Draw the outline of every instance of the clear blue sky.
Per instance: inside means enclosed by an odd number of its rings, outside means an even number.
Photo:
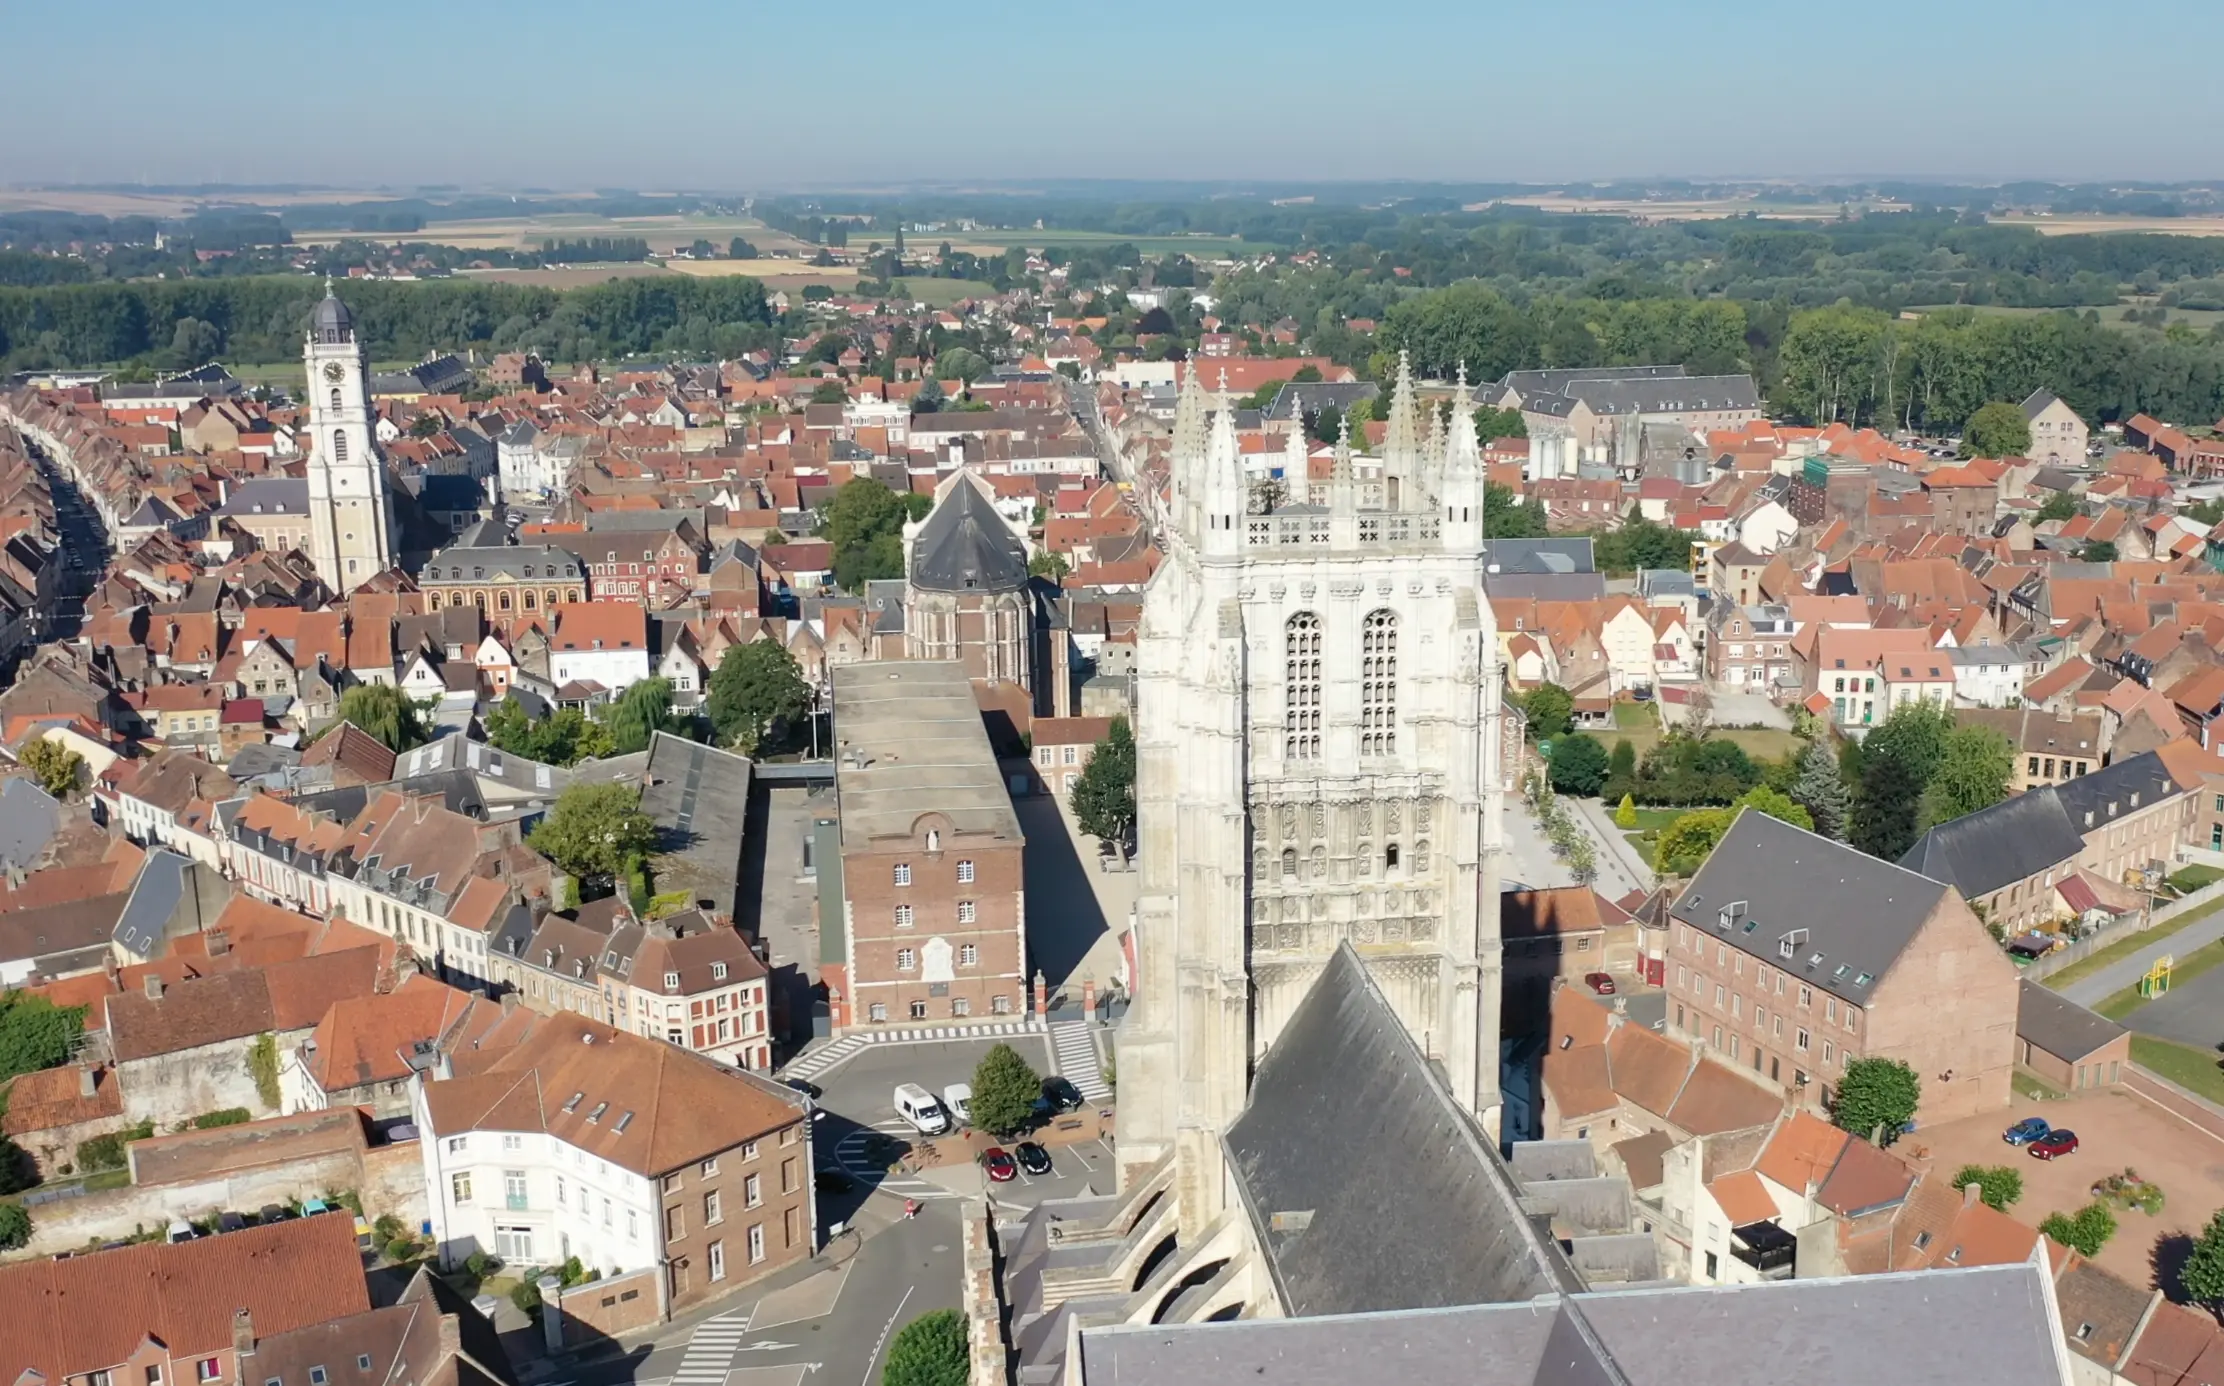
[[[401,0],[369,5],[107,2],[10,6],[8,75],[0,84],[0,181],[428,183],[753,189],[915,177],[1422,178],[1549,181],[1613,176],[1908,176],[2174,179],[2224,176],[2224,88],[2201,70],[2224,43],[2220,0],[1865,0],[1598,0],[1575,6],[1410,0],[1398,5],[1007,2],[816,5],[729,0],[678,6]]]

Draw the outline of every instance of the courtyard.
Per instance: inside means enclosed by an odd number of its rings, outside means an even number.
[[[1932,1168],[1949,1179],[1963,1164],[2010,1165],[2023,1176],[2023,1196],[2007,1210],[2020,1221],[2035,1226],[2053,1213],[2071,1214],[2091,1201],[2090,1188],[2098,1179],[2130,1169],[2162,1188],[2166,1201],[2159,1215],[2117,1208],[2118,1229],[2094,1259],[2104,1268],[2142,1288],[2160,1287],[2181,1301],[2175,1277],[2193,1238],[2224,1201],[2224,1139],[2126,1086],[2041,1102],[2019,1098],[2007,1110],[1921,1129],[1902,1139],[1895,1151],[1914,1158],[1927,1153]],[[2004,1143],[2001,1133],[2011,1124],[2033,1115],[2077,1134],[2081,1147],[2071,1155],[2044,1162]]]

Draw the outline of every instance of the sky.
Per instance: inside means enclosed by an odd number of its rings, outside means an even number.
[[[1413,179],[1544,182],[1625,177],[2196,179],[2224,177],[2224,88],[2201,69],[2224,42],[2224,4],[2214,0],[1863,0],[1596,0],[1576,6],[1411,0],[1396,5],[977,0],[957,7],[911,3],[630,5],[561,0],[391,0],[377,7],[108,0],[9,7],[9,78],[0,84],[0,184],[69,182],[423,184],[761,191],[952,178]],[[2128,55],[2165,55],[2143,76]]]

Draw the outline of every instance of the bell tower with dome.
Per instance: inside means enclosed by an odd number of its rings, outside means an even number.
[[[307,467],[310,556],[320,578],[335,594],[344,595],[393,564],[392,514],[384,468],[370,428],[367,364],[347,306],[333,293],[331,283],[309,322],[304,350],[310,439]]]

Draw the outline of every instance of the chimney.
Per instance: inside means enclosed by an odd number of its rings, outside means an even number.
[[[81,1098],[92,1098],[96,1091],[96,1070],[90,1064],[79,1068],[79,1094]]]
[[[441,1050],[438,1055],[434,1068],[436,1079],[442,1081],[450,1080],[454,1077],[451,1057],[447,1051]]]
[[[1965,1209],[1974,1205],[1980,1200],[1982,1193],[1982,1184],[1975,1182],[1971,1182],[1963,1187],[1963,1201],[1962,1205]]]
[[[206,932],[205,938],[208,955],[212,957],[222,956],[229,953],[230,947],[228,932],[223,929],[211,929]]]
[[[231,1326],[233,1350],[238,1357],[253,1356],[256,1344],[250,1310],[244,1306],[235,1310]]]
[[[144,995],[151,1001],[158,1001],[163,997],[165,986],[164,982],[159,973],[149,971],[144,978]]]

